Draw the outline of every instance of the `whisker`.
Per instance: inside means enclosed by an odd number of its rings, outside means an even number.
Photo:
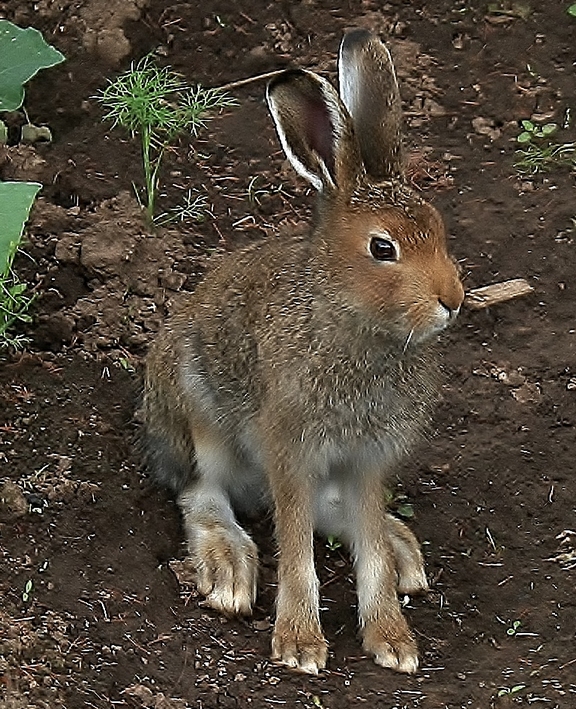
[[[403,349],[403,353],[405,353],[408,347],[414,333],[414,328],[412,328],[409,333],[406,339]]]

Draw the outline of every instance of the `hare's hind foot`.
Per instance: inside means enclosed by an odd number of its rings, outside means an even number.
[[[424,567],[424,561],[419,542],[408,526],[390,514],[386,514],[387,536],[392,548],[397,576],[397,589],[400,594],[413,594],[428,591],[429,587]]]
[[[381,595],[377,603],[371,603],[366,606],[361,614],[361,620],[364,651],[373,657],[376,664],[399,672],[411,674],[416,672],[418,667],[418,653],[416,643],[401,611],[395,593]],[[408,526],[390,514],[385,514],[384,529],[390,552],[389,559],[390,568],[396,571],[396,592],[403,594],[411,594],[428,590],[428,584],[424,568],[424,562],[418,541]]]
[[[199,593],[205,596],[205,604],[226,615],[250,615],[256,596],[257,582],[258,550],[252,539],[236,522],[228,501],[223,494],[189,489],[179,496],[178,502],[183,514],[190,557],[196,571],[196,583]]]

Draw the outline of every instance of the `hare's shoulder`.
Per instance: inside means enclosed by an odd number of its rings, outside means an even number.
[[[226,308],[226,304],[251,301],[255,299],[264,301],[273,299],[274,294],[305,278],[310,278],[311,245],[309,241],[300,236],[288,237],[272,236],[249,245],[223,253],[216,254],[211,258],[206,274],[194,292],[193,299],[198,304],[212,302]]]

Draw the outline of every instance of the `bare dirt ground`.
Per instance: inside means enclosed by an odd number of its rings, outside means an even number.
[[[128,2],[6,0],[0,16],[38,29],[68,57],[65,64],[40,74],[28,86],[26,106],[32,121],[52,127],[53,144],[4,147],[0,154],[0,179],[37,179],[45,185],[34,210],[17,268],[38,292],[26,351],[0,358],[0,704],[12,709],[66,707],[243,707],[483,709],[533,705],[556,709],[576,708],[575,570],[557,560],[563,531],[576,528],[574,471],[576,411],[576,245],[574,173],[560,169],[535,180],[519,177],[514,167],[518,120],[530,118],[567,125],[575,113],[576,20],[566,14],[567,1],[500,4],[509,14],[494,13],[481,0],[304,2],[206,1],[200,4],[152,0]],[[120,129],[110,130],[92,96],[118,71],[150,51],[190,79],[211,87],[294,64],[335,76],[335,55],[343,29],[365,25],[389,37],[401,77],[412,178],[446,216],[453,252],[463,265],[467,289],[520,275],[534,286],[533,295],[482,311],[466,310],[444,339],[447,371],[445,398],[436,418],[438,434],[395,479],[397,499],[413,505],[411,525],[423,543],[432,590],[427,597],[409,598],[405,610],[421,647],[421,669],[415,677],[394,675],[363,657],[356,637],[354,585],[348,556],[317,541],[324,625],[330,644],[329,669],[316,678],[292,674],[268,662],[275,579],[275,553],[270,519],[252,527],[263,556],[256,616],[245,621],[223,619],[200,605],[193,589],[180,585],[169,561],[183,557],[181,525],[174,502],[146,478],[136,444],[142,357],[165,315],[197,282],[210,251],[304,227],[314,198],[305,184],[286,167],[263,102],[264,85],[256,82],[234,92],[240,105],[216,117],[196,141],[183,140],[164,166],[162,204],[173,206],[190,186],[207,193],[213,218],[148,233],[130,187],[142,179],[137,145]],[[11,136],[25,118],[10,115]],[[574,126],[563,131],[562,140],[574,140]]]

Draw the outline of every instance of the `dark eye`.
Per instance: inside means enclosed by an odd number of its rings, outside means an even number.
[[[397,261],[397,252],[396,247],[392,241],[381,237],[372,237],[370,244],[370,251],[375,260],[382,261]]]

